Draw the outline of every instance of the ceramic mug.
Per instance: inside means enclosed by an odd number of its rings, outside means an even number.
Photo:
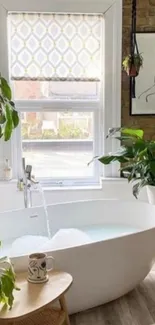
[[[48,271],[54,270],[53,269],[53,262],[54,260],[52,256],[48,256],[44,253],[34,253],[30,255],[29,254],[28,272],[28,281],[34,283],[42,283],[47,281],[48,279]],[[51,260],[52,263],[52,267],[50,268],[47,267],[47,261],[50,260]]]

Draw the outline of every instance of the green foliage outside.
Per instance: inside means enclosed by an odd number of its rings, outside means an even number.
[[[41,129],[38,128],[38,131],[33,132],[30,125],[27,123],[23,124],[22,127],[22,138],[25,139],[34,139],[32,140],[39,139],[83,139],[88,138],[88,133],[83,131],[83,129],[82,128],[61,122],[58,130],[57,134],[52,130],[44,130],[42,133]]]

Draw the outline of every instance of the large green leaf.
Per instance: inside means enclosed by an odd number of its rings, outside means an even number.
[[[10,105],[11,104],[6,103],[5,105],[6,119],[8,121],[12,122],[12,109]]]
[[[121,128],[121,133],[124,135],[128,135],[142,139],[144,135],[144,131],[140,129],[125,128]]]
[[[139,181],[141,182],[137,182],[133,187],[133,194],[137,200],[140,191],[143,187],[147,185],[148,183],[146,179],[142,179],[142,180]]]
[[[101,163],[107,165],[111,163],[111,162],[118,161],[118,162],[123,163],[127,162],[128,160],[122,156],[120,155],[119,157],[118,155],[116,156],[110,155],[112,156],[103,156],[97,159],[101,162]]]
[[[18,114],[15,108],[15,104],[12,100],[12,96],[11,89],[7,81],[0,75],[0,137],[1,139],[4,135],[4,140],[7,141],[10,139],[14,128],[16,128],[19,123],[19,119]]]
[[[18,112],[17,111],[13,109],[12,114],[12,119],[14,127],[15,129],[17,127],[19,123],[19,119]]]
[[[6,99],[11,100],[12,94],[11,89],[9,85],[5,79],[1,77],[0,80],[0,84],[1,90],[3,95]]]
[[[134,150],[138,151],[139,152],[144,150],[148,148],[146,147],[148,147],[146,142],[145,141],[141,139],[137,139],[137,140],[134,144]]]
[[[134,138],[137,138],[142,139],[144,135],[144,131],[140,129],[125,128],[123,127],[124,128],[118,127],[120,128],[110,128],[108,132],[107,138],[112,136],[114,135],[118,132],[120,132],[122,137],[122,135],[125,136],[130,136]]]
[[[131,144],[136,142],[137,141],[137,137],[130,136],[125,135],[119,136],[118,136],[114,138],[122,142],[124,142],[128,144],[128,143],[132,143]]]
[[[97,159],[103,164],[107,165],[111,163],[111,162],[116,160],[115,156],[103,156]]]
[[[6,123],[4,130],[4,140],[7,141],[11,138],[11,136],[13,129],[13,125],[12,120],[10,121],[9,119]]]

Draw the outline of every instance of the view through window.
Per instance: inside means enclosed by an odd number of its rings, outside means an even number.
[[[36,176],[44,175],[44,177],[57,177],[55,178],[80,177],[93,176],[93,169],[91,165],[88,169],[87,163],[92,159],[93,153],[93,114],[89,112],[68,112],[70,113],[62,112],[24,112],[22,115],[22,145],[23,153],[28,163],[33,165],[33,170]]]

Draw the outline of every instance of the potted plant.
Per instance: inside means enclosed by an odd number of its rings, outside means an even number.
[[[126,72],[129,75],[127,76],[133,77],[137,77],[139,73],[140,68],[143,66],[143,58],[141,54],[134,54],[134,55],[133,59],[130,53],[129,55],[126,56],[123,61],[123,67]]]
[[[0,75],[0,138],[2,138],[6,141],[8,141],[11,137],[13,131],[17,126],[19,122],[19,118],[17,110],[15,109],[15,105],[13,101],[12,100],[12,93],[9,85],[7,81]],[[13,293],[14,289],[17,289],[15,282],[15,275],[12,264],[11,263],[7,257],[2,257],[4,258],[0,258],[0,303],[4,304],[12,308],[14,297],[13,298]],[[1,241],[0,244],[1,246]]]
[[[10,261],[7,257],[2,257],[4,258],[0,258],[0,304],[5,304],[3,305],[9,306],[10,310],[12,308],[14,299],[13,292],[15,290],[20,290],[16,287],[15,274],[13,268],[13,267]],[[0,244],[1,246],[1,242]]]
[[[133,182],[133,195],[137,198],[140,191],[144,186],[147,186],[149,197],[149,202],[155,204],[155,141],[144,140],[144,134],[143,130],[139,129],[121,128],[110,128],[109,132],[107,137],[113,137],[121,142],[120,149],[116,152],[105,155],[100,157],[96,157],[102,164],[107,165],[111,163],[116,161],[121,164],[121,173],[127,177],[129,182]]]

